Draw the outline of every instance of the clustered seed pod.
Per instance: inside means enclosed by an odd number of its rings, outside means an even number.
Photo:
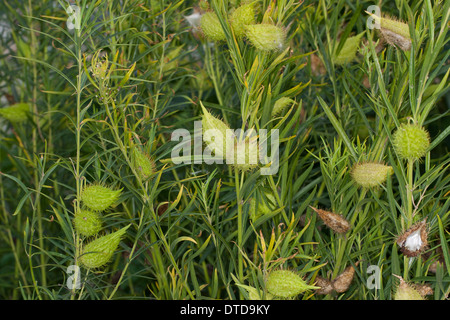
[[[28,103],[17,103],[10,106],[2,108],[0,108],[0,116],[8,120],[12,123],[18,123],[23,122],[27,120],[27,115],[30,109],[30,104]]]
[[[350,229],[350,225],[348,221],[341,215],[332,212],[319,209],[310,206],[311,209],[315,211],[327,226],[337,233],[345,233]]]
[[[337,65],[341,65],[346,64],[351,62],[356,58],[356,54],[359,48],[360,41],[362,36],[363,36],[364,32],[363,32],[355,36],[349,37],[348,37],[338,55],[335,54],[333,58],[333,62]]]
[[[267,279],[266,286],[268,292],[275,296],[285,298],[292,298],[303,292],[307,290],[312,290],[317,289],[320,287],[308,285],[298,274],[293,271],[287,270],[278,270],[270,272]]]
[[[376,187],[385,182],[388,174],[393,174],[393,167],[389,166],[379,163],[368,162],[366,163],[359,163],[355,164],[351,171],[351,176],[354,181],[358,185],[364,188],[369,188]]]
[[[133,150],[133,164],[135,168],[139,174],[143,179],[147,179],[148,178],[154,173],[155,165],[149,155],[140,150],[136,147],[134,147]]]
[[[321,277],[316,275],[316,280],[315,284],[321,289],[316,290],[316,294],[324,295],[329,294],[335,291],[338,293],[342,293],[347,291],[351,284],[353,280],[355,272],[355,268],[352,266],[348,266],[345,270],[336,277],[333,281]],[[355,264],[355,266],[358,266],[359,262],[358,260]]]
[[[427,237],[428,239],[428,233],[426,229],[426,219],[414,225],[397,238],[397,243],[402,253],[409,257],[414,257],[420,254],[427,248],[428,242]]]
[[[125,234],[130,225],[129,225],[117,231],[103,236],[96,239],[92,241],[83,247],[82,255],[80,256],[80,260],[83,265],[88,268],[99,268],[107,264],[117,249],[122,238]]]
[[[82,209],[80,211],[76,212],[73,220],[74,226],[76,231],[82,235],[88,237],[95,235],[100,231],[102,227],[102,223],[101,218],[98,212]]]
[[[200,23],[201,27],[201,29],[206,38],[207,38],[213,41],[222,41],[226,40],[225,32],[224,31],[218,17],[214,12],[210,11],[202,15]]]
[[[233,30],[236,37],[239,38],[243,37],[245,34],[245,26],[250,25],[255,23],[255,17],[254,6],[256,2],[250,2],[252,3],[245,4],[239,7],[231,13],[230,18],[231,26]]]
[[[422,127],[420,125],[407,123],[409,124],[402,124],[393,135],[393,139],[392,143],[396,152],[401,159],[405,159],[414,161],[417,160],[425,155],[427,151],[430,144],[430,140],[428,132]]]
[[[104,211],[115,203],[118,199],[121,193],[122,189],[115,190],[111,188],[95,184],[85,187],[81,193],[81,200],[86,206],[92,210],[97,211]]]
[[[246,35],[251,44],[257,49],[263,51],[268,51],[279,50],[283,48],[285,41],[286,35],[285,30],[281,27],[270,24],[264,24],[259,24],[249,25],[245,26]]]
[[[400,279],[400,283],[396,290],[395,294],[394,295],[394,300],[424,300],[423,296],[418,292],[412,284],[408,284],[408,283],[404,281],[402,277],[395,275],[393,275]]]

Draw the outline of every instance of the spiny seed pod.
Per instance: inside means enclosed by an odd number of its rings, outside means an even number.
[[[75,214],[73,222],[76,231],[82,235],[88,237],[95,235],[101,230],[102,226],[102,221],[100,216],[98,212],[87,210],[82,209]]]
[[[385,182],[388,174],[393,174],[393,167],[378,163],[366,162],[368,163],[359,163],[355,164],[350,173],[352,178],[356,184],[364,188],[368,188],[377,187]]]
[[[310,289],[312,290],[320,288],[315,286],[308,285],[298,274],[292,271],[288,270],[277,270],[270,273],[267,279],[266,286],[267,289],[272,295],[284,298],[292,298],[305,291]]]
[[[154,172],[155,165],[150,156],[145,153],[137,148],[138,147],[134,147],[133,150],[133,163],[135,168],[141,177],[145,179],[149,178]]]
[[[427,237],[428,239],[428,233],[426,229],[426,218],[424,220],[414,225],[397,238],[397,243],[402,253],[409,257],[414,257],[420,254],[427,248],[428,242]]]
[[[254,197],[250,200],[250,204],[249,213],[251,220],[254,221],[260,217],[273,212],[275,208],[277,203],[275,197],[272,193],[268,192],[264,192],[265,199],[261,199],[257,204],[256,199],[257,201],[256,197]]]
[[[227,149],[234,147],[234,140],[230,138],[227,134],[227,130],[231,129],[222,121],[210,114],[205,108],[201,102],[200,104],[203,111],[202,122],[202,126],[203,134],[205,138],[207,144],[210,149],[215,151],[215,156],[223,158],[227,153]],[[208,135],[213,133],[214,141],[208,141]]]
[[[13,123],[18,123],[23,122],[27,120],[27,115],[30,109],[30,104],[28,103],[18,103],[7,107],[1,108],[0,109],[0,116],[8,120]]]
[[[245,30],[247,38],[256,49],[263,51],[268,51],[279,50],[283,48],[285,41],[286,35],[284,29],[280,27],[274,25],[268,24],[256,24],[245,26]]]
[[[254,8],[255,2],[245,4],[241,6],[235,10],[231,13],[230,18],[231,26],[233,30],[236,37],[240,38],[245,35],[245,26],[250,25],[255,23],[255,15]]]
[[[221,41],[226,40],[225,32],[224,31],[218,17],[214,12],[210,11],[202,15],[201,20],[200,22],[203,33],[207,39],[214,41]]]
[[[355,270],[353,266],[349,266],[340,274],[333,280],[332,284],[335,291],[339,293],[342,293],[348,290],[349,287],[354,278]],[[358,263],[357,261],[356,266]]]
[[[389,17],[382,17],[378,19],[380,26],[380,32],[384,40],[389,44],[398,47],[403,50],[406,51],[410,50],[412,44],[412,40],[411,38],[408,24],[404,23],[405,22],[398,21],[393,18]]]
[[[430,140],[428,132],[424,128],[417,124],[402,124],[394,134],[392,143],[396,152],[401,159],[405,159],[414,161],[417,160],[425,155],[430,144]]]
[[[272,117],[274,117],[281,113],[285,110],[286,107],[290,106],[295,102],[294,100],[287,97],[283,97],[279,99],[275,102],[275,103],[271,113]]]
[[[97,211],[104,211],[112,205],[117,201],[123,189],[114,190],[114,189],[94,184],[84,188],[81,194],[81,200],[86,206],[92,210]]]
[[[316,294],[321,295],[326,295],[332,293],[334,289],[332,282],[320,276],[316,276],[315,281],[316,279],[315,285],[319,287],[321,287],[320,288],[316,290]]]
[[[336,65],[341,65],[346,64],[351,62],[356,58],[356,54],[359,48],[360,40],[364,33],[365,32],[363,32],[355,36],[349,37],[348,37],[338,55],[334,54],[333,60]]]
[[[337,233],[345,233],[350,229],[350,225],[348,221],[341,215],[331,212],[315,208],[311,206],[310,207],[311,209],[315,211],[327,226]]]
[[[235,141],[234,157],[233,166],[240,171],[243,172],[251,170],[258,166],[259,148],[256,135],[252,137],[246,137],[240,140]]]
[[[83,247],[82,254],[80,258],[81,263],[87,268],[98,268],[103,266],[107,264],[117,249],[122,238],[125,234],[130,225],[129,225],[117,231],[98,238],[89,243]]]
[[[400,283],[396,290],[395,294],[394,295],[394,300],[425,300],[415,288],[414,286],[409,284],[404,281],[402,277],[395,275],[393,275],[400,279]]]

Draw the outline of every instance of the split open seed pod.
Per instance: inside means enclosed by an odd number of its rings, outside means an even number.
[[[427,248],[428,242],[428,235],[426,223],[426,218],[424,220],[416,224],[411,227],[398,237],[396,242],[403,254],[409,257],[414,257],[422,253]]]

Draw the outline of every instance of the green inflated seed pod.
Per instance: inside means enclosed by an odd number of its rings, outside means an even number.
[[[96,211],[101,211],[105,210],[114,204],[118,199],[122,191],[122,189],[115,190],[111,188],[93,184],[95,185],[86,186],[81,193],[81,201],[90,209]]]
[[[102,226],[102,221],[100,216],[98,212],[87,210],[82,209],[75,214],[73,222],[76,231],[82,235],[88,237],[95,235],[101,230]]]
[[[227,130],[230,130],[229,126],[219,119],[210,114],[203,105],[204,104],[200,103],[203,112],[202,119],[202,132],[206,143],[211,150],[214,150],[215,156],[224,159],[227,153],[227,149],[234,147],[234,139],[230,138],[227,134]],[[214,141],[209,141],[210,135],[214,137]]]
[[[400,279],[400,283],[396,290],[396,291],[394,295],[394,300],[424,300],[424,299],[418,291],[412,286],[407,283],[401,277],[394,275]]]
[[[84,246],[80,258],[82,265],[87,268],[99,268],[106,265],[110,260],[114,253],[117,249],[122,238],[125,234],[130,225],[129,225],[117,231],[98,238],[92,241]]]
[[[272,117],[276,116],[283,112],[286,108],[291,106],[295,101],[294,100],[287,97],[283,97],[279,99],[275,102],[275,103],[271,113]]]
[[[274,195],[270,192],[264,192],[265,199],[261,198],[259,202],[258,203],[256,197],[253,197],[250,201],[249,215],[251,220],[254,221],[260,217],[273,212],[276,208],[277,202]]]
[[[258,167],[259,147],[256,135],[243,138],[243,139],[239,140],[239,139],[235,141],[234,158],[233,167],[237,169],[242,172],[248,171]]]
[[[417,124],[407,123],[409,124],[402,124],[393,135],[393,139],[392,143],[397,154],[401,159],[405,159],[414,161],[417,160],[425,155],[427,151],[430,144],[430,140],[428,132],[424,128]]]
[[[206,38],[213,41],[222,41],[226,40],[225,32],[224,31],[218,17],[214,12],[210,11],[202,15],[200,23],[201,27],[201,29]]]
[[[376,187],[382,184],[386,181],[388,174],[393,174],[393,167],[389,166],[379,163],[374,163],[368,162],[366,163],[359,163],[355,164],[351,171],[351,176],[354,182],[361,187],[366,188]]]
[[[277,270],[270,273],[267,279],[266,288],[272,295],[284,298],[292,298],[305,291],[311,289],[319,289],[320,287],[308,285],[298,274],[292,271],[288,270]]]
[[[13,123],[18,123],[23,122],[27,120],[27,115],[30,109],[30,104],[28,103],[18,103],[7,107],[1,108],[0,109],[0,117],[2,117],[8,120]]]
[[[359,48],[360,40],[364,33],[364,32],[352,37],[348,37],[338,55],[334,55],[333,60],[336,65],[341,65],[349,63],[355,60],[357,52]]]
[[[153,161],[150,157],[150,156],[145,153],[137,148],[138,147],[134,147],[133,150],[133,155],[132,159],[133,163],[135,169],[143,179],[146,179],[150,177],[154,172],[154,170],[155,166]]]
[[[233,30],[236,37],[239,38],[243,37],[245,34],[245,26],[250,25],[255,23],[255,13],[254,8],[255,2],[245,4],[239,7],[231,13],[230,18],[231,26]]]
[[[262,51],[266,51],[281,50],[285,43],[286,34],[283,28],[270,24],[256,24],[252,25],[248,25],[243,28],[245,28],[246,36],[252,45],[257,49]]]

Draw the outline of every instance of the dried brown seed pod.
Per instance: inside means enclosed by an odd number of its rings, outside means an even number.
[[[345,233],[350,229],[350,225],[348,221],[341,215],[331,212],[315,208],[311,206],[309,207],[314,210],[319,216],[327,226],[337,233]]]
[[[422,253],[427,247],[428,243],[427,239],[428,237],[428,233],[426,229],[426,219],[425,219],[418,223],[417,223],[411,227],[401,235],[397,239],[397,243],[402,253],[409,257],[414,257]]]
[[[316,294],[321,295],[323,295],[330,294],[334,289],[331,281],[322,277],[318,275],[315,280],[316,280],[315,285],[321,288],[316,290]]]
[[[332,284],[335,291],[339,293],[343,293],[343,292],[347,291],[350,285],[353,280],[355,272],[355,268],[353,266],[349,266],[340,274],[335,278]],[[359,262],[358,261],[355,265],[357,266]]]
[[[418,293],[423,297],[427,296],[428,295],[433,295],[434,291],[433,290],[429,284],[421,284],[419,285],[415,285],[415,288]]]

